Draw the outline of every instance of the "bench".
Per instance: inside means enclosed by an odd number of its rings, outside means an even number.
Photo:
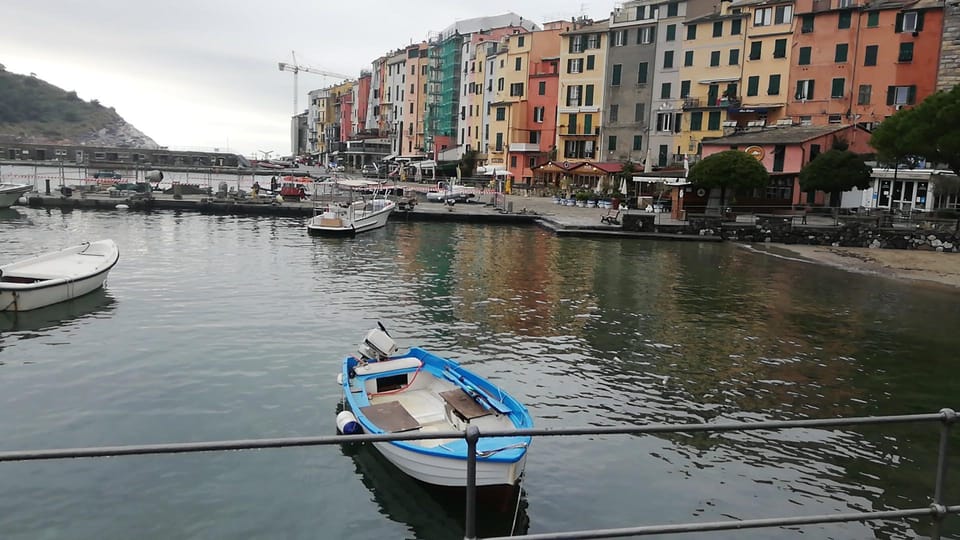
[[[612,225],[620,225],[620,209],[614,210],[610,209],[612,210],[608,210],[607,214],[601,217],[601,223],[606,223]]]

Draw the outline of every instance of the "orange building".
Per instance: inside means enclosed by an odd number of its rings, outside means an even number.
[[[791,76],[788,115],[800,123],[817,125],[856,122],[866,124],[880,122],[900,107],[917,103],[934,91],[942,36],[943,4],[941,0],[890,1],[870,6],[859,6],[848,0],[796,0],[799,23],[795,25],[794,45],[791,57]]]

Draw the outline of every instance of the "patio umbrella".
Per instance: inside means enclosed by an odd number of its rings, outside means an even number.
[[[626,194],[627,192],[627,184],[626,179],[625,177],[621,179],[621,181],[619,189],[619,193]]]

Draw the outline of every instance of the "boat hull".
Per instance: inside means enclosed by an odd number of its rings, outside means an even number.
[[[0,209],[12,207],[11,206],[25,194],[32,190],[32,186],[24,184],[0,184]]]
[[[374,443],[375,448],[388,460],[409,476],[431,485],[454,487],[466,487],[466,458],[434,457],[402,448],[399,444],[388,442]],[[517,485],[525,466],[526,453],[518,462],[491,462],[481,459],[477,459],[476,476],[476,487],[507,485]]]
[[[307,230],[311,234],[330,236],[349,236],[377,229],[383,227],[387,224],[389,216],[395,207],[395,204],[391,202],[388,206],[382,209],[365,216],[354,219],[341,220],[342,226],[334,226],[322,225],[322,216],[316,216],[310,219],[307,224]]]
[[[96,248],[95,261],[87,267],[72,271],[62,269],[71,267],[71,263],[78,261],[72,266],[79,266],[85,255],[71,251],[79,248],[73,248],[0,267],[0,311],[28,311],[73,299],[87,294],[104,286],[110,271],[119,259],[119,252],[115,244],[109,239],[89,245]],[[61,269],[60,275],[36,273],[45,268]],[[23,275],[40,275],[44,278],[31,283],[25,282]]]

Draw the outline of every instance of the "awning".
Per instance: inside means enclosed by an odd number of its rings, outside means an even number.
[[[740,76],[732,76],[730,77],[723,77],[708,79],[699,80],[698,83],[703,84],[709,84],[723,82],[735,82],[740,80]]]
[[[680,177],[665,177],[643,176],[634,176],[632,181],[636,182],[663,183],[667,185],[676,187],[690,185],[690,183],[686,178]]]
[[[396,153],[392,153],[382,158],[382,161],[389,161],[394,160],[397,156],[397,154]]]

